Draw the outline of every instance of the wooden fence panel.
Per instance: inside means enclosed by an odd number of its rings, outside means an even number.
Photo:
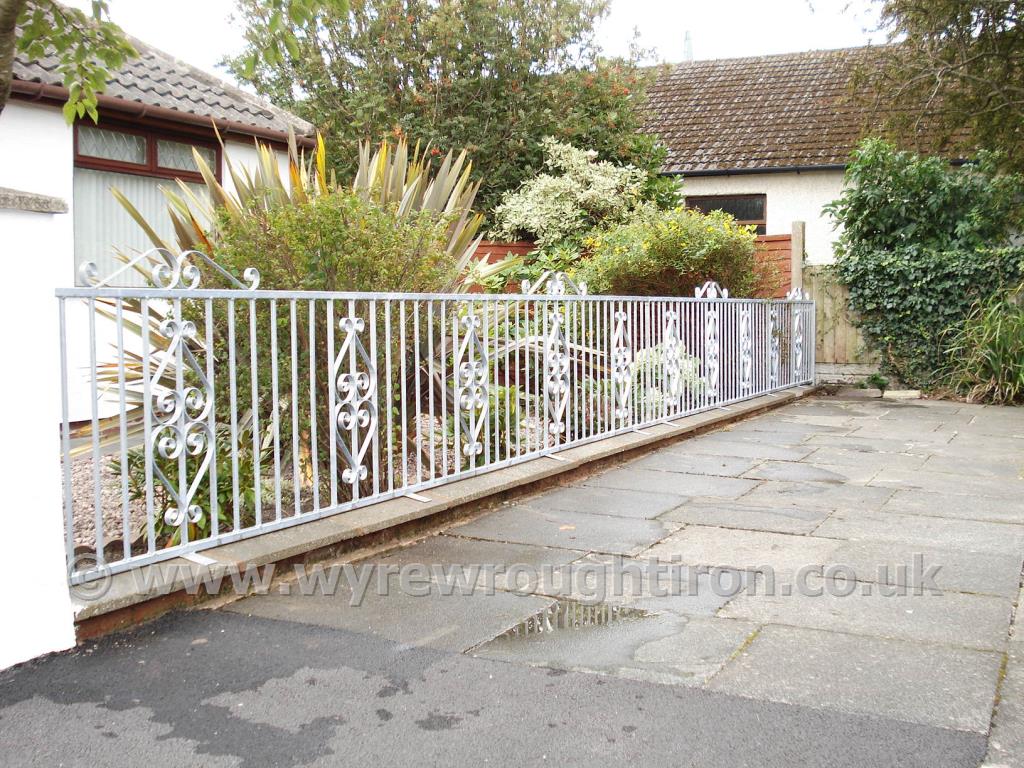
[[[816,321],[817,325],[816,356],[818,364],[837,365],[875,365],[877,361],[875,355],[867,350],[861,333],[852,323],[848,310],[848,290],[839,284],[828,269],[819,267],[804,267],[803,274],[804,288],[816,303]]]

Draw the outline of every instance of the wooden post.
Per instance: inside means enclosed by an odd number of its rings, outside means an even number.
[[[805,249],[805,222],[801,221],[792,221],[791,244],[791,288],[795,289],[803,287],[803,272]]]

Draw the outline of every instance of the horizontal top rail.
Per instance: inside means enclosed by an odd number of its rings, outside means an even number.
[[[577,295],[569,294],[553,295],[545,293],[527,294],[483,294],[451,293],[298,291],[274,290],[150,288],[111,288],[70,287],[55,289],[56,298],[167,299],[256,299],[388,300],[437,300],[474,302],[507,301],[565,302],[570,301],[595,302],[635,302],[640,301],[698,303],[719,302],[727,304],[762,303],[811,304],[811,299],[737,298],[700,298],[680,296]]]

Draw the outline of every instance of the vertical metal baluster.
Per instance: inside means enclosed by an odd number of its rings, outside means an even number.
[[[238,452],[239,445],[238,432],[237,384],[235,309],[234,299],[228,299],[228,341],[229,363],[229,393],[232,479],[233,531],[241,530],[239,459]],[[147,478],[147,487],[150,483],[150,478]]]
[[[213,327],[214,320],[212,300],[206,299],[204,303],[206,360],[206,376],[209,386],[210,409],[208,419],[209,427],[212,438],[212,443],[210,447],[211,459],[209,471],[210,481],[210,495],[209,510],[211,537],[219,536],[219,502],[217,490],[218,480],[217,474],[218,454],[216,411],[215,364]]]
[[[273,442],[274,480],[275,518],[279,522],[282,517],[281,466],[280,448],[279,385],[278,356],[277,323],[277,299],[270,299],[270,331],[272,390],[272,420]]]
[[[174,316],[179,324],[179,332],[180,340],[176,349],[176,366],[175,375],[177,392],[182,399],[179,405],[181,412],[176,417],[180,430],[178,440],[185,441],[185,435],[184,422],[186,418],[186,405],[184,401],[185,384],[184,379],[184,347],[186,343],[186,337],[184,331],[184,319],[182,311],[181,300],[177,298],[174,301]],[[187,494],[188,485],[187,468],[187,446],[181,444],[178,456],[178,483],[176,504],[184,519],[179,527],[180,535],[179,541],[181,545],[187,545],[189,541],[189,514]]]
[[[421,375],[420,349],[421,345],[419,315],[420,317],[420,302],[416,300],[413,304],[413,345],[414,361],[413,366],[415,403],[414,414],[416,457],[416,483],[422,482],[423,474],[422,460],[423,446],[420,425],[422,412]]]
[[[516,419],[514,439],[515,443],[515,455],[518,457],[522,455],[522,442],[521,438],[522,414],[520,409],[523,402],[523,390],[521,385],[520,368],[521,359],[520,350],[520,335],[522,331],[522,301],[516,301],[512,306],[515,321],[511,330],[512,337],[511,341],[514,345],[514,376],[516,397],[515,402],[515,409]]]
[[[512,380],[509,369],[510,361],[510,350],[509,346],[510,330],[510,309],[508,300],[502,300],[504,315],[504,354],[503,369],[505,385],[505,421],[507,433],[505,437],[505,459],[512,459],[512,451],[513,437],[511,432],[513,428],[510,397],[512,390]]]
[[[542,350],[543,358],[538,367],[540,383],[543,391],[543,404],[541,426],[542,446],[545,451],[548,447],[549,425],[550,416],[549,403],[549,389],[548,385],[550,378],[552,361],[548,359],[549,351],[549,308],[554,304],[543,301],[538,305],[542,308],[543,317]]]
[[[447,477],[449,470],[447,435],[447,391],[449,379],[447,375],[447,343],[446,339],[448,314],[446,301],[442,300],[439,307],[440,315],[440,379],[442,383],[441,402],[441,435],[442,475]]]
[[[376,396],[378,401],[377,418],[367,427],[373,431],[370,449],[373,455],[372,469],[373,473],[373,494],[377,495],[381,493],[380,472],[380,449],[379,428],[380,420],[379,405],[380,401],[379,392],[379,370],[377,340],[377,302],[374,298],[368,302],[368,316],[367,321],[370,332],[370,346],[369,357],[372,362],[374,373],[373,387],[377,390],[369,394]],[[387,402],[385,398],[385,407]]]
[[[452,344],[453,358],[453,364],[452,379],[456,384],[453,408],[454,442],[453,474],[458,475],[461,471],[462,466],[461,437],[461,404],[458,384],[460,375],[459,370],[460,359],[459,318],[459,303],[455,303],[452,321],[452,328],[453,340]]]
[[[316,323],[315,300],[310,299],[308,305],[309,339],[309,396],[310,418],[310,440],[313,486],[312,490],[313,500],[313,509],[317,511],[321,510],[319,468],[318,441],[316,411],[316,374],[317,370],[316,361],[316,336],[315,327]]]
[[[525,407],[524,411],[527,428],[526,441],[526,453],[529,454],[532,450],[531,441],[532,429],[534,425],[532,409],[534,399],[531,385],[534,377],[531,376],[531,361],[534,345],[532,338],[531,299],[524,299],[522,303],[523,313],[523,324],[521,332],[525,333],[523,354]]]
[[[409,484],[408,479],[408,457],[407,453],[408,435],[407,398],[406,343],[406,334],[407,330],[405,300],[399,300],[400,325],[399,329],[400,359],[401,423],[400,427],[401,443],[401,459],[402,487],[407,488]]]
[[[250,364],[251,397],[253,442],[253,468],[255,526],[259,527],[262,523],[262,473],[260,457],[260,450],[261,446],[259,421],[257,333],[255,300],[249,299]]]
[[[123,299],[116,299],[116,319],[118,370],[119,428],[120,470],[122,514],[122,556],[126,561],[131,555],[131,526],[128,478],[127,418],[126,391],[125,352],[123,326]]]
[[[298,377],[299,359],[297,336],[297,311],[295,299],[290,299],[289,304],[291,373],[291,418],[293,490],[294,512],[296,516],[301,514],[301,502],[300,453],[298,404],[299,394]]]
[[[70,449],[69,397],[68,390],[69,383],[67,353],[66,299],[60,297],[58,301],[61,386],[61,441],[62,447],[64,491],[65,543],[67,566],[70,572],[74,565],[74,505],[72,483],[72,471]]]
[[[351,501],[359,500],[361,491],[360,487],[359,470],[360,463],[359,454],[360,439],[358,418],[353,412],[349,433],[349,450],[353,458],[350,467],[353,477],[351,488]],[[358,316],[355,300],[350,298],[348,305],[348,317],[353,319],[352,336],[348,351],[348,361],[349,371],[355,376],[357,369],[357,356],[356,351],[358,343],[358,332],[355,326],[355,321]],[[358,394],[358,383],[354,379],[352,383],[353,391],[353,403],[357,402]]]
[[[479,306],[479,312],[482,317],[480,332],[482,336],[479,347],[482,359],[480,360],[485,378],[484,388],[485,400],[488,404],[480,422],[484,447],[479,459],[481,467],[485,466],[490,462],[491,432],[489,398],[493,382],[488,381],[490,373],[486,356],[489,349],[489,340],[491,332],[488,308],[486,301],[480,301]],[[476,467],[476,454],[472,459],[473,467]],[[480,441],[480,436],[476,435],[476,440]]]
[[[329,298],[326,302],[326,313],[327,325],[326,338],[327,344],[325,365],[328,377],[329,389],[329,408],[328,412],[329,428],[330,505],[335,508],[339,501],[337,483],[338,476],[337,455],[338,426],[336,416],[337,394],[337,376],[335,372],[336,354],[334,331],[335,325],[334,300]]]
[[[394,387],[392,379],[392,337],[391,330],[392,320],[391,313],[392,299],[385,299],[384,311],[385,337],[385,388],[386,396],[384,406],[386,410],[386,461],[388,480],[388,492],[394,491],[395,474],[394,469],[394,451],[393,440],[394,436],[393,423],[393,402]]]
[[[147,551],[151,555],[155,550],[156,541],[155,528],[155,517],[153,493],[153,464],[152,427],[152,408],[149,303],[147,298],[142,298],[141,305],[143,391],[143,416],[146,497]]]
[[[95,299],[90,298],[88,302],[89,326],[91,418],[92,468],[94,497],[95,551],[97,568],[105,564],[101,471],[101,463],[99,435],[98,400],[98,386],[97,377]]]
[[[435,369],[434,320],[434,300],[430,298],[427,302],[427,369],[428,409],[429,423],[428,427],[429,447],[429,480],[433,481],[436,477],[436,454],[437,448],[435,440]]]
[[[488,401],[490,402],[493,391],[493,421],[494,425],[493,458],[495,462],[500,461],[501,445],[503,438],[500,428],[500,408],[501,402],[498,395],[500,382],[498,361],[499,353],[499,334],[501,326],[498,313],[499,307],[498,302],[494,301],[492,307],[487,307],[489,311],[493,309],[493,348],[492,356],[493,374],[492,380],[493,384],[493,390],[488,391]]]

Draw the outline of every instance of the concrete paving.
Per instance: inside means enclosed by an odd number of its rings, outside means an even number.
[[[375,584],[359,601],[348,581],[328,594],[302,595],[295,580],[281,579],[270,591],[214,610],[187,613],[0,674],[0,764],[277,766],[449,764],[775,766],[1024,766],[1024,639],[1021,576],[1024,554],[1024,410],[949,403],[818,397],[670,446],[629,463],[503,507],[352,567]],[[425,565],[412,595],[403,573]],[[464,574],[454,593],[448,569]],[[470,567],[498,567],[489,578]]]

